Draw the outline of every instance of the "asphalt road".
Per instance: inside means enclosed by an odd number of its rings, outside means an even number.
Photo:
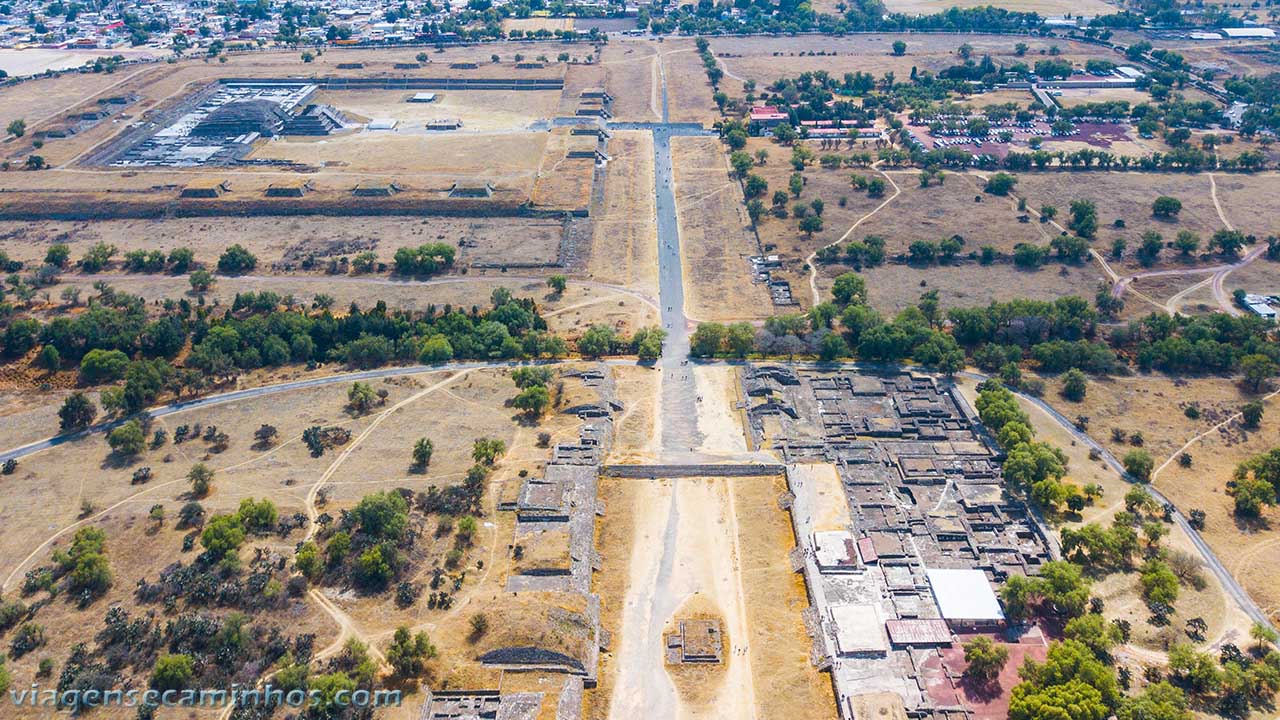
[[[499,367],[513,367],[530,363],[512,362],[459,362],[436,365],[419,365],[394,367],[365,371],[336,374],[260,387],[233,391],[174,403],[149,409],[146,413],[153,419],[188,410],[225,403],[314,387],[428,372]],[[0,452],[0,462],[16,459],[97,433],[108,431],[126,422],[128,417],[97,424],[79,432],[57,436]],[[612,364],[635,364],[628,360],[611,360],[606,362]],[[556,364],[552,361],[542,364]]]
[[[1217,578],[1228,594],[1251,620],[1276,629],[1267,614],[1256,605],[1247,592],[1221,563],[1212,549],[1179,509],[1153,485],[1145,484],[1145,488],[1159,502],[1171,508],[1173,522],[1188,535],[1205,563]],[[1019,393],[1022,397],[1035,404],[1053,417],[1079,440],[1098,452],[1106,463],[1130,482],[1138,483],[1124,468],[1122,463],[1106,449],[1086,434],[1078,430],[1072,422],[1041,399],[1036,397]],[[965,373],[977,377],[986,378],[975,373]]]

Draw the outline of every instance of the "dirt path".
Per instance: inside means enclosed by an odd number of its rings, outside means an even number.
[[[471,370],[463,370],[435,384],[417,392],[383,411],[342,451],[329,467],[311,487],[306,497],[306,509],[309,521],[308,530],[302,541],[307,542],[314,538],[318,526],[316,521],[319,514],[316,505],[318,494],[325,484],[361,443],[371,435],[386,418],[399,409],[415,401],[468,375]]]
[[[839,239],[811,253],[804,259],[809,268],[809,283],[814,306],[821,304],[821,298],[817,283],[817,269],[814,262],[817,252],[828,247],[838,245],[846,241],[854,230],[889,204],[901,194],[901,189],[888,173],[879,169],[880,161],[876,161],[871,167],[881,174],[894,189],[894,193],[880,204],[854,222]]]

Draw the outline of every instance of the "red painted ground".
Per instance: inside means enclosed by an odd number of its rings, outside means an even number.
[[[960,635],[955,646],[941,651],[941,657],[932,657],[923,664],[922,669],[929,697],[938,705],[965,705],[977,720],[1002,720],[1008,716],[1009,693],[1019,681],[1018,670],[1028,657],[1042,662],[1047,655],[1047,639],[1037,630],[1022,637],[1020,642],[1010,643],[1001,635],[978,633]],[[1009,649],[1009,659],[1000,676],[992,683],[980,687],[972,685],[962,677],[966,666],[962,644],[980,634],[984,634]],[[955,678],[954,683],[948,676]]]

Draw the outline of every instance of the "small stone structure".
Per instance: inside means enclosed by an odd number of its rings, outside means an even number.
[[[720,620],[716,619],[687,619],[679,621],[676,632],[666,634],[663,639],[666,650],[666,663],[671,664],[702,663],[718,663],[722,661],[723,643]]]

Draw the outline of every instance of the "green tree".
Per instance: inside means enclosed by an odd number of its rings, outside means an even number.
[[[905,55],[907,48],[907,44],[901,40],[895,40],[892,45],[892,51],[895,56],[901,56]]]
[[[1062,393],[1065,398],[1074,402],[1080,402],[1085,399],[1087,388],[1085,374],[1078,369],[1073,368],[1064,375],[1064,379]]]
[[[1009,655],[1008,648],[1002,644],[997,646],[988,636],[978,636],[963,644],[964,657],[967,664],[964,672],[965,676],[981,682],[990,682],[998,676],[1008,661]]]
[[[599,357],[612,352],[615,334],[612,328],[604,325],[592,325],[577,342],[578,349],[581,354],[588,357]]]
[[[444,335],[435,335],[424,342],[418,358],[421,362],[430,364],[446,362],[452,359],[454,352],[452,346],[448,340]]]
[[[1123,465],[1126,472],[1132,476],[1139,482],[1150,482],[1152,472],[1154,468],[1154,460],[1146,450],[1140,449],[1135,449],[1128,452],[1123,459]]]
[[[150,683],[151,687],[157,690],[180,690],[186,688],[194,676],[194,663],[191,656],[184,654],[167,654],[158,658],[154,666]]]
[[[386,653],[387,660],[400,678],[417,678],[426,671],[426,661],[436,656],[437,652],[424,631],[413,635],[407,626],[401,626],[395,632],[391,643]]]
[[[357,414],[361,415],[366,414],[379,403],[380,399],[377,394],[368,383],[355,381],[348,392],[348,407]]]
[[[208,270],[198,269],[189,274],[189,282],[194,292],[205,292],[212,288],[216,281],[216,279]]]
[[[20,118],[10,121],[7,127],[7,133],[16,137],[21,137],[25,135],[26,131],[26,121]]]
[[[314,541],[306,541],[299,549],[295,557],[295,566],[303,575],[312,580],[318,579],[324,569],[319,548]]]
[[[1101,614],[1093,613],[1088,613],[1072,619],[1067,623],[1064,629],[1065,637],[1080,642],[1089,648],[1100,659],[1107,659],[1112,648],[1121,642],[1120,631],[1117,626],[1107,621]]]
[[[749,323],[739,322],[727,325],[725,341],[729,354],[735,357],[744,358],[753,350],[755,330]]]
[[[207,496],[209,492],[214,474],[213,470],[203,463],[197,463],[191,468],[186,477],[192,486],[192,495],[198,498],[202,498]]]
[[[523,411],[532,418],[539,418],[550,405],[550,395],[546,387],[537,384],[522,391],[511,401],[513,406]]]
[[[1164,561],[1156,559],[1150,559],[1142,566],[1139,580],[1143,596],[1149,605],[1153,606],[1158,604],[1172,606],[1178,598],[1179,582],[1177,577]]]
[[[130,457],[135,456],[143,452],[145,448],[145,437],[140,424],[135,420],[130,420],[110,431],[107,441],[113,452],[122,457]]]
[[[1017,178],[1007,173],[999,172],[991,176],[987,181],[984,191],[990,194],[1001,196],[1006,196],[1012,191],[1017,182]]]
[[[217,515],[210,519],[201,534],[200,541],[212,560],[217,561],[235,553],[246,538],[245,529],[236,515]]]
[[[237,243],[226,249],[218,259],[217,268],[220,273],[227,275],[237,275],[251,271],[257,267],[257,258],[243,246]]]
[[[1158,196],[1152,204],[1152,212],[1155,217],[1162,218],[1171,218],[1177,216],[1182,208],[1182,204],[1180,200],[1169,196]]]
[[[392,567],[384,555],[382,546],[373,546],[359,556],[353,568],[355,581],[360,586],[369,590],[380,590],[386,587],[393,575]]]
[[[1192,720],[1193,716],[1189,709],[1185,693],[1180,689],[1164,681],[1147,685],[1137,696],[1125,698],[1116,713],[1117,720]]]
[[[129,359],[126,354],[118,350],[108,350],[96,348],[90,350],[82,357],[80,365],[80,374],[85,383],[94,384],[113,382],[122,378],[129,363]]]
[[[70,248],[64,243],[55,243],[47,249],[44,263],[61,268],[65,267],[69,261],[70,255]]]
[[[1278,369],[1277,364],[1265,355],[1255,353],[1243,356],[1239,362],[1243,378],[1243,383],[1248,390],[1253,393],[1258,393],[1262,391],[1270,379],[1276,375]]]
[[[407,530],[409,521],[407,502],[400,493],[392,491],[374,493],[364,496],[351,511],[351,517],[359,527],[362,533],[381,540],[399,540]]]
[[[97,411],[92,401],[83,392],[76,392],[67,397],[59,411],[59,427],[62,432],[67,432],[81,430],[92,424],[96,416]]]
[[[724,325],[712,322],[704,322],[699,324],[695,331],[690,337],[690,353],[696,357],[711,357],[720,352],[721,346],[727,335],[727,330]]]
[[[551,290],[558,295],[563,294],[567,287],[567,280],[566,276],[559,274],[549,276],[546,283]]]
[[[472,457],[475,462],[480,463],[484,465],[491,466],[505,453],[506,447],[504,441],[497,439],[481,438],[474,441]]]
[[[866,285],[864,280],[858,273],[848,272],[840,275],[835,278],[832,288],[833,297],[838,304],[842,306],[853,304],[864,304],[866,300]]]
[[[1245,404],[1241,409],[1242,421],[1244,426],[1251,429],[1259,427],[1262,418],[1264,413],[1264,407],[1261,402],[1256,400]]]
[[[424,469],[429,465],[433,452],[433,444],[431,440],[426,438],[419,438],[415,443],[412,452],[413,462],[414,466],[420,470]]]

